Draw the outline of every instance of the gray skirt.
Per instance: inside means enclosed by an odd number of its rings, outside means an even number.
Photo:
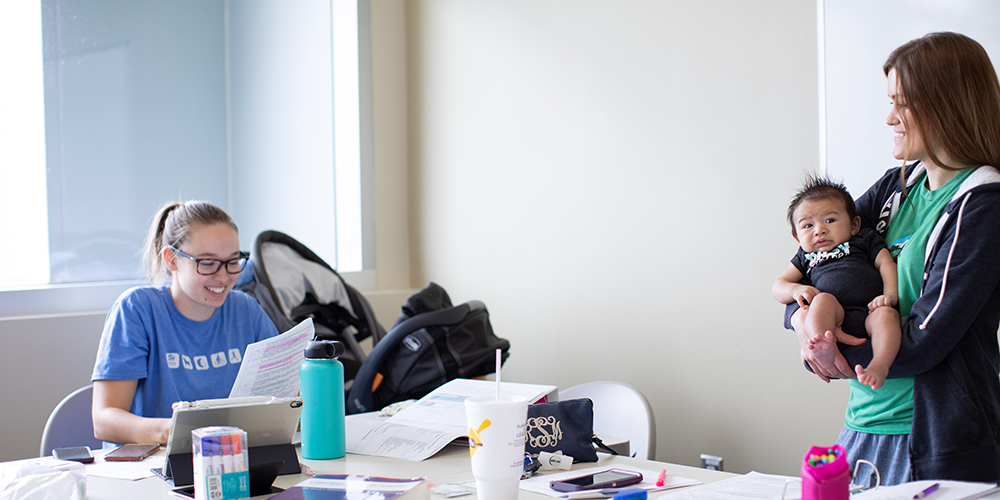
[[[910,461],[908,453],[909,434],[872,434],[855,431],[844,426],[836,442],[846,449],[846,456],[851,472],[854,472],[855,464],[858,459],[863,459],[873,463],[878,470],[881,478],[881,485],[895,485],[910,481]],[[852,483],[868,487],[875,486],[875,471],[866,464],[861,464]]]

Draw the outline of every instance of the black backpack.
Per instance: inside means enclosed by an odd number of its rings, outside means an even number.
[[[422,397],[444,383],[456,378],[470,378],[487,375],[495,371],[495,349],[501,349],[502,363],[509,355],[509,342],[493,334],[486,307],[481,301],[472,301],[453,307],[447,292],[437,284],[431,282],[428,287],[410,297],[402,307],[402,311],[394,326],[373,348],[356,376],[346,402],[347,414],[373,411],[395,402]],[[374,387],[377,374],[381,374],[381,381]]]
[[[337,340],[344,344],[346,352],[340,359],[345,369],[345,388],[350,387],[350,382],[367,357],[358,342],[371,336],[376,344],[386,333],[375,317],[370,305],[360,292],[345,282],[335,270],[307,247],[287,234],[271,230],[258,234],[251,256],[253,280],[236,288],[255,297],[275,324],[279,332],[283,333],[308,317],[313,318],[317,340]]]

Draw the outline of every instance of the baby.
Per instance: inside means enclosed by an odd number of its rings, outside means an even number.
[[[819,357],[835,357],[835,341],[851,337],[866,338],[870,332],[874,357],[867,367],[856,366],[858,381],[875,389],[883,385],[889,369],[898,351],[901,339],[901,325],[893,315],[868,315],[879,307],[894,307],[898,301],[896,265],[882,238],[871,229],[861,229],[853,198],[842,184],[825,179],[809,177],[788,208],[788,220],[800,248],[787,268],[775,282],[772,289],[773,296],[783,304],[798,302],[805,312],[804,329],[810,338],[809,347]]]

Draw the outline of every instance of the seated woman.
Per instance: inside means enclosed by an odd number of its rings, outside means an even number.
[[[191,201],[164,205],[156,214],[146,242],[144,254],[152,286],[134,287],[122,294],[112,307],[106,320],[92,377],[94,388],[92,413],[96,438],[115,443],[167,443],[170,427],[173,402],[227,397],[237,376],[246,345],[277,335],[276,327],[257,302],[250,296],[232,289],[249,256],[239,250],[237,226],[223,210],[207,202]],[[168,278],[169,285],[157,286]]]

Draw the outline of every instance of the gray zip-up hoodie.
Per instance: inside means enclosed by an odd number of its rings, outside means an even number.
[[[889,378],[914,376],[913,421],[909,444],[913,480],[946,479],[995,482],[1000,479],[1000,349],[997,342],[1000,323],[1000,171],[985,165],[968,177],[945,208],[929,238],[920,297],[913,305],[909,319],[903,326],[902,344],[889,372]],[[889,222],[905,200],[901,190],[899,167],[890,170],[857,200],[858,213],[862,220],[862,227],[871,227],[884,236]],[[872,357],[870,342],[856,347],[841,345],[841,351],[851,365],[867,365]],[[926,169],[918,162],[907,167],[907,193]]]

